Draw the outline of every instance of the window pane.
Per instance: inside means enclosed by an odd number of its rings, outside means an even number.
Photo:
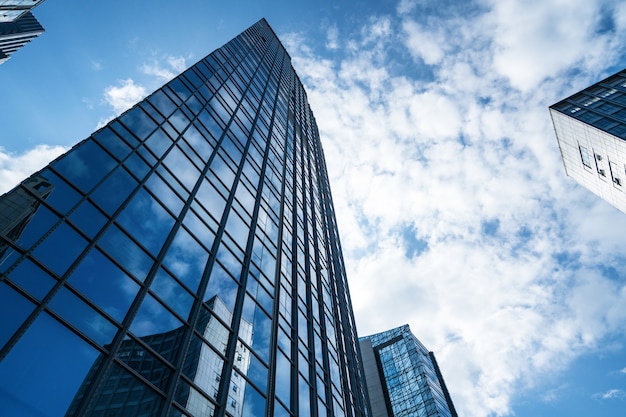
[[[82,232],[93,238],[98,233],[102,227],[106,223],[107,219],[95,206],[88,201],[85,200],[73,211],[69,218],[75,225],[79,227]]]
[[[82,191],[87,192],[103,177],[115,167],[116,163],[105,151],[92,140],[87,140],[78,147],[71,150],[68,153],[52,164],[62,175]]]
[[[87,245],[87,241],[81,237],[78,233],[65,223],[61,223],[33,252],[35,256],[61,277]]]
[[[208,258],[208,253],[184,228],[180,228],[177,233],[165,257],[164,264],[185,284],[194,292],[198,289],[198,286]]]
[[[69,278],[69,283],[95,303],[119,322],[123,320],[132,302],[138,291],[139,287],[134,281],[98,250],[93,248]]]
[[[51,416],[63,416],[98,355],[96,350],[44,312],[38,318],[0,364],[0,400],[2,404],[2,414],[9,416],[28,416],[32,415]]]
[[[174,220],[157,201],[152,198],[143,188],[134,197],[118,218],[119,223],[154,255],[157,255],[173,225]]]
[[[57,281],[51,276],[28,259],[24,259],[9,275],[9,278],[15,283],[35,297],[40,300],[44,297]],[[0,315],[0,317],[8,317],[5,315]]]
[[[92,195],[93,200],[106,212],[109,214],[113,214],[119,207],[122,203],[131,193],[138,184],[130,174],[126,170],[121,167],[118,167],[107,180],[96,189]]]
[[[57,313],[70,323],[101,345],[105,345],[111,342],[117,330],[117,327],[70,291],[67,288],[63,287],[50,302],[50,307]]]
[[[111,226],[100,240],[99,243],[103,250],[109,254],[114,258],[140,281],[144,281],[153,263],[152,259],[124,233],[117,226]]]
[[[4,283],[0,283],[0,314],[2,318],[2,324],[0,327],[0,348],[4,345],[14,333],[33,310],[35,306],[28,300]],[[0,398],[3,396],[0,391]]]
[[[160,267],[150,288],[160,299],[183,318],[187,320],[190,309],[193,303],[193,298],[190,293],[186,290],[165,271]]]

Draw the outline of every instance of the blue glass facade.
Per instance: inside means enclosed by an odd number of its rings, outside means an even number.
[[[428,351],[411,332],[408,324],[388,331],[361,338],[360,343],[364,364],[364,369],[370,398],[372,402],[372,416],[377,417],[456,417],[457,414],[433,353]]]
[[[315,120],[287,53],[265,20],[261,20],[0,198],[0,404],[3,416],[368,416],[367,394],[363,381],[355,327],[322,149]]]

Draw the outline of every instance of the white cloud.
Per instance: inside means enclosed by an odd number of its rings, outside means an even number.
[[[120,81],[117,86],[110,86],[105,89],[104,98],[106,103],[113,107],[114,111],[119,114],[131,107],[144,97],[147,95],[145,87],[137,84],[131,79],[125,79],[127,80]]]
[[[620,389],[611,389],[603,393],[596,393],[593,397],[597,399],[608,400],[617,399],[621,400],[625,398],[626,398],[626,392]]]
[[[7,153],[0,146],[0,195],[10,190],[26,178],[46,165],[60,155],[69,149],[62,146],[39,145],[34,148],[28,150],[21,154]]]
[[[167,82],[176,76],[187,68],[186,59],[182,57],[167,56],[160,60],[155,59],[148,63],[143,64],[140,69],[144,74],[154,76],[161,82]]]
[[[329,49],[333,50],[338,48],[339,46],[339,31],[336,25],[333,25],[327,29],[326,38],[326,47]]]
[[[416,335],[436,354],[460,414],[475,417],[512,414],[511,402],[520,387],[533,387],[546,375],[561,372],[579,355],[601,348],[603,338],[620,332],[626,321],[626,285],[605,275],[602,266],[619,268],[626,256],[621,231],[626,225],[624,216],[576,185],[564,174],[547,107],[574,87],[586,85],[618,57],[619,45],[608,38],[620,39],[620,35],[594,32],[598,6],[571,7],[561,16],[562,2],[555,0],[536,5],[539,11],[525,10],[525,3],[513,1],[498,2],[471,14],[420,15],[419,3],[400,2],[400,17],[381,19],[381,30],[372,30],[372,18],[364,23],[359,37],[342,39],[344,56],[331,61],[318,56],[296,34],[289,37],[294,66],[303,80],[322,135],[359,333],[370,334],[408,322]],[[411,55],[415,58],[416,71],[397,72],[398,59]],[[415,253],[404,236],[409,233],[427,248]],[[577,35],[566,28],[578,20],[588,21]],[[583,70],[574,78],[562,77],[574,64]],[[584,53],[583,47],[603,52],[606,61],[601,63],[596,52]],[[426,69],[420,60],[429,67],[433,77],[419,77]],[[542,400],[556,400],[556,392]],[[518,11],[523,24],[513,18]],[[549,19],[555,19],[553,31]]]
[[[442,48],[442,44],[439,40],[439,36],[423,29],[419,24],[414,21],[408,20],[403,23],[403,28],[406,38],[406,43],[409,50],[414,59],[422,59],[426,65],[432,65],[437,64],[444,58],[444,52]]]

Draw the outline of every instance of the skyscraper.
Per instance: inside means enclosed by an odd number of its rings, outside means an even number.
[[[0,0],[0,65],[9,59],[10,55],[35,38],[43,33],[44,29],[29,11],[44,0]]]
[[[368,412],[367,392],[363,383],[357,339],[324,158],[316,123],[287,52],[264,19],[218,49],[0,198],[0,318],[0,408],[5,416],[242,416],[365,416]]]
[[[563,161],[567,175],[626,214],[626,140],[626,70],[623,70],[551,106],[550,111]]]
[[[435,417],[456,417],[457,414],[433,353],[428,351],[411,332],[408,324],[384,332],[364,337],[359,340],[373,417],[391,417],[412,416]]]

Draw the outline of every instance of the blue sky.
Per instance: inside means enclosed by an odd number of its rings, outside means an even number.
[[[118,1],[90,2],[47,0],[34,13],[47,31],[0,67],[0,192],[5,191],[136,101],[264,16],[286,45],[306,89],[322,135],[359,332],[364,336],[406,323],[427,347],[435,351],[459,413],[465,416],[622,416],[626,403],[626,277],[625,216],[565,177],[547,106],[625,66],[626,5],[615,1],[553,0],[410,1],[188,1],[183,4],[154,0],[148,5]]]

